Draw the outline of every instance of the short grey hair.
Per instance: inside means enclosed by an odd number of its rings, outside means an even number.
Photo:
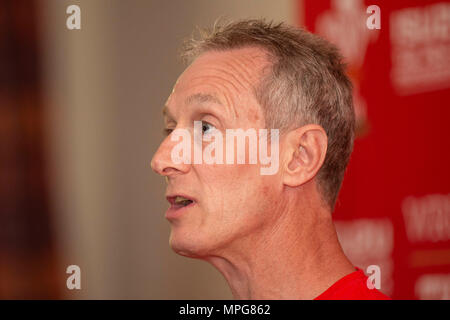
[[[189,39],[184,43],[182,56],[191,61],[203,53],[209,51],[222,51],[247,47],[260,47],[268,54],[271,64],[271,70],[261,80],[255,93],[258,101],[263,109],[267,128],[278,128],[281,132],[309,124],[317,124],[323,127],[328,137],[328,147],[324,162],[318,173],[318,188],[323,200],[333,210],[353,147],[355,124],[355,117],[352,99],[352,85],[345,73],[345,65],[336,47],[325,40],[303,29],[290,26],[284,23],[267,22],[263,19],[251,19],[220,24],[216,22],[212,30],[200,30],[200,36]]]

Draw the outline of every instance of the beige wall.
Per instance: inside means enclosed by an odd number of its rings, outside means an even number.
[[[177,256],[168,247],[169,225],[165,219],[164,181],[150,170],[149,163],[162,138],[161,108],[183,66],[178,62],[176,54],[183,38],[189,35],[195,25],[208,26],[220,15],[231,18],[252,17],[263,17],[292,23],[297,16],[296,0],[211,1],[207,0],[184,1],[90,0],[73,1],[61,0],[41,0],[45,82],[48,110],[48,136],[52,194],[63,273],[68,264],[78,264],[82,271],[82,290],[78,292],[66,291],[66,298],[114,299],[119,298],[152,299],[200,299],[231,298],[229,290],[221,275],[207,263]],[[70,31],[65,28],[66,9],[69,4],[79,4],[81,8],[82,30]]]

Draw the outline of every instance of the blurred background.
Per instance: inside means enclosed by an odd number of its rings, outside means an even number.
[[[162,1],[150,0],[1,0],[0,10],[0,299],[227,299],[232,297],[223,277],[207,263],[178,256],[168,247],[169,225],[163,216],[166,209],[164,181],[150,170],[150,160],[163,138],[161,109],[184,66],[177,56],[182,41],[191,34],[195,26],[211,26],[219,15],[230,19],[263,17],[305,27],[335,43],[344,54],[353,83],[358,136],[334,216],[342,246],[354,264],[365,270],[370,265],[381,266],[381,290],[396,299],[450,299],[450,148],[448,128],[450,117],[450,2],[423,0],[397,1],[331,0]],[[66,267],[77,264],[81,270],[81,290],[68,290]],[[66,23],[72,14],[65,12],[70,5],[79,5],[82,29],[68,29]],[[367,22],[377,10],[366,12],[369,5],[377,5],[380,10],[380,29],[371,29]]]

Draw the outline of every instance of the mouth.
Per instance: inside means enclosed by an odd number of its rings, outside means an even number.
[[[184,195],[170,195],[172,196],[167,196],[166,198],[170,204],[170,206],[166,213],[166,218],[173,218],[177,217],[185,211],[185,209],[189,208],[195,205],[196,201],[195,200]]]

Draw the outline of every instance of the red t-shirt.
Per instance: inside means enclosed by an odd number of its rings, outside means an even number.
[[[391,300],[390,298],[376,289],[369,289],[367,285],[367,281],[368,277],[364,274],[362,270],[356,267],[356,271],[345,276],[336,282],[330,287],[325,291],[313,300]]]

